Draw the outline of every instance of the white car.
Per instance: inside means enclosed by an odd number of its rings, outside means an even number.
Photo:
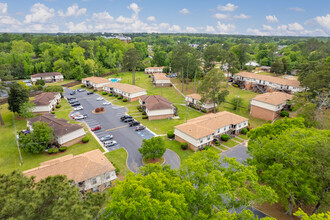
[[[104,100],[104,98],[103,97],[99,97],[95,100],[100,101]]]
[[[75,116],[74,119],[75,120],[85,119],[84,118],[84,116],[82,115],[77,115],[79,116]]]
[[[70,115],[72,119],[73,118],[76,116],[81,115],[80,112],[76,112]]]
[[[81,106],[77,106],[79,107],[75,107],[74,110],[77,111],[82,110],[84,108]]]
[[[103,105],[111,105],[111,102],[105,101],[107,102],[103,102]]]

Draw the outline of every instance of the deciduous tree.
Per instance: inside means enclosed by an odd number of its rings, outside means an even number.
[[[20,107],[26,102],[29,101],[29,92],[21,85],[15,82],[10,84],[10,88],[8,98],[8,108],[10,111],[18,113],[20,111]]]
[[[130,48],[124,53],[123,58],[123,65],[125,69],[133,71],[132,72],[132,84],[135,85],[135,72],[136,68],[142,61],[142,56],[140,52],[134,48]]]
[[[142,145],[142,147],[138,149],[139,151],[142,155],[144,157],[147,159],[152,158],[150,159],[160,158],[163,156],[166,150],[165,144],[163,139],[160,137],[153,137],[150,139],[144,139]]]
[[[34,107],[35,109],[35,104],[32,102],[29,101],[24,103],[23,102],[22,106],[20,106],[19,114],[20,116],[25,118],[29,118],[33,117],[33,112],[32,114]]]

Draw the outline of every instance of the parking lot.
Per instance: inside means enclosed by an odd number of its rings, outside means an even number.
[[[142,165],[142,159],[141,155],[137,149],[141,147],[143,139],[149,139],[155,135],[147,129],[140,131],[135,131],[135,127],[129,127],[128,123],[121,122],[120,117],[126,114],[126,108],[124,107],[114,105],[102,105],[105,100],[99,101],[95,100],[101,95],[95,94],[87,95],[86,91],[82,92],[78,92],[74,95],[70,95],[71,89],[66,88],[63,95],[66,97],[75,97],[85,109],[77,111],[82,114],[86,114],[89,116],[85,119],[83,119],[90,128],[95,127],[99,125],[101,126],[101,130],[94,131],[95,135],[99,138],[109,134],[114,136],[113,140],[115,140],[118,144],[114,146],[106,148],[110,151],[123,147],[127,150],[128,154],[127,164],[130,169],[134,172],[138,172],[138,168]],[[104,107],[105,113],[95,114],[91,112],[98,107]],[[180,161],[176,161],[173,167],[177,167],[180,165]],[[175,152],[166,152],[165,159],[171,154],[171,155]]]

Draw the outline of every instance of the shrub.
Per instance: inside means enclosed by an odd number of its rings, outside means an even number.
[[[36,88],[37,86],[37,90],[43,90],[43,86],[41,85],[37,85]]]
[[[94,88],[93,92],[97,92],[99,90],[95,89]]]
[[[184,142],[182,143],[181,144],[181,149],[185,150],[188,149],[188,143]]]
[[[228,141],[230,138],[228,134],[224,134],[221,136],[221,140],[226,141]]]
[[[116,97],[118,97],[118,94],[113,95]]]
[[[205,145],[204,150],[208,150],[210,147],[211,146],[206,146]]]
[[[208,112],[204,109],[200,111],[204,112],[202,113],[204,113]]]
[[[220,145],[220,142],[219,141],[215,141],[215,145],[218,146]]]
[[[126,97],[124,100],[123,98],[123,102],[127,102],[127,101]]]
[[[81,85],[81,88],[85,88],[86,86],[85,85]]]
[[[174,131],[168,131],[167,133],[167,137],[170,138],[174,138]]]
[[[58,148],[54,148],[53,151],[54,154],[59,152],[59,149]]]
[[[113,96],[113,93],[110,93],[107,95],[112,96]]]
[[[53,111],[51,111],[51,114],[55,114],[55,112]]]
[[[122,96],[118,96],[117,99],[119,100],[123,98]]]
[[[293,107],[291,105],[289,108],[289,111],[293,111]]]
[[[54,149],[52,148],[48,149],[48,153],[47,151],[48,154],[52,154]]]
[[[82,138],[82,142],[85,143],[89,142],[89,137],[86,137],[86,136]]]
[[[107,92],[104,91],[103,93],[102,91],[102,95],[107,95]]]
[[[238,87],[238,84],[231,84],[235,87]]]
[[[100,110],[101,112],[104,111],[104,107],[101,107]]]
[[[280,116],[283,117],[289,117],[289,113],[287,111],[283,110],[282,112],[281,110]]]
[[[247,128],[249,132],[252,128],[252,126],[249,126]]]
[[[38,79],[35,84],[35,85],[39,85],[44,86],[45,85],[45,81],[41,79]]]
[[[245,134],[243,135],[247,134],[248,131],[247,128],[243,128],[241,131],[241,134]]]
[[[142,115],[146,115],[146,112],[144,111],[143,110]]]
[[[137,108],[139,112],[143,112],[143,110],[141,106],[138,106]]]
[[[267,123],[270,124],[273,122],[270,120],[268,120]]]
[[[100,112],[100,108],[96,108],[95,111],[96,113]]]
[[[60,108],[61,106],[62,105],[58,104],[57,103],[56,108]]]
[[[148,119],[148,116],[144,115],[143,117],[142,115],[142,119]]]
[[[67,147],[65,146],[63,146],[58,149],[60,150],[58,151],[63,152],[67,150]]]

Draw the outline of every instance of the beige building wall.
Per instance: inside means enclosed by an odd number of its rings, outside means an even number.
[[[251,105],[250,115],[253,117],[262,119],[267,121],[270,120],[272,121],[273,120],[278,116],[278,115],[279,114],[274,111],[267,109],[259,107],[260,106]]]

